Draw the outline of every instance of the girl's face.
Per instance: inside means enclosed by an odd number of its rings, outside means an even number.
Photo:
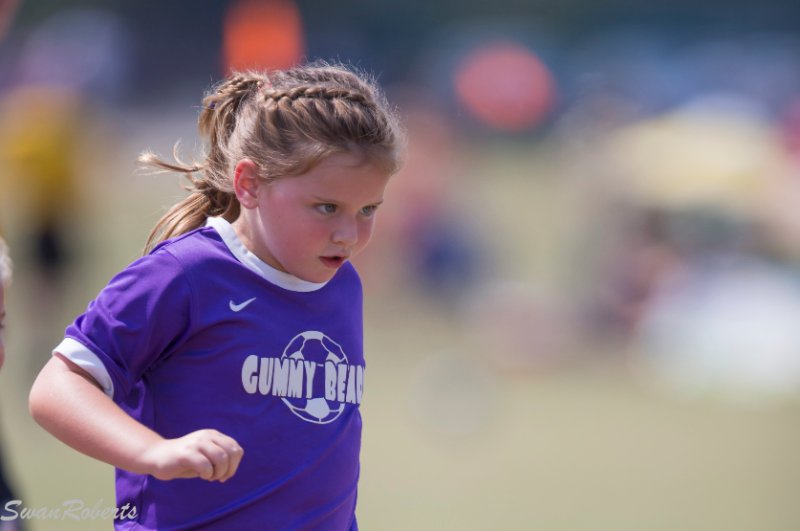
[[[376,209],[382,201],[389,175],[351,154],[338,154],[328,157],[304,174],[282,178],[267,184],[237,165],[236,180],[237,195],[242,205],[242,214],[233,225],[246,246],[261,259],[273,267],[307,281],[318,283],[328,281],[344,262],[362,250],[370,239],[374,227]]]

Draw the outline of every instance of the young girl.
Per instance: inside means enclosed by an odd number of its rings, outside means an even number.
[[[149,236],[145,255],[116,276],[70,327],[30,391],[31,414],[46,430],[77,450],[116,466],[117,529],[357,529],[355,515],[361,431],[360,405],[364,384],[361,284],[349,259],[367,245],[389,176],[398,169],[399,131],[393,114],[375,84],[347,68],[317,63],[284,71],[234,74],[204,99],[198,128],[209,144],[206,160],[194,166],[166,163],[144,154],[143,161],[191,176],[193,193],[166,213]]]

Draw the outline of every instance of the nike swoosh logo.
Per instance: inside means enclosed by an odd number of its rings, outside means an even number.
[[[256,297],[254,297],[250,299],[238,304],[235,304],[233,300],[229,300],[229,305],[230,309],[234,312],[239,312],[242,310],[256,299]]]

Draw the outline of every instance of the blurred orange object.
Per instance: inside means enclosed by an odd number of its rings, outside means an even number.
[[[223,58],[225,71],[253,69],[283,69],[291,67],[300,62],[305,52],[303,29],[299,11],[293,0],[240,0],[232,4],[226,13],[223,32]]]
[[[517,43],[502,41],[485,45],[468,55],[455,72],[455,91],[460,101],[473,116],[489,126],[505,131],[521,131],[538,125],[552,109],[555,99],[555,83],[549,70],[533,51]]]

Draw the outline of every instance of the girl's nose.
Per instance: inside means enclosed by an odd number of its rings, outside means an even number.
[[[337,226],[332,236],[333,243],[346,247],[354,247],[358,241],[358,228],[357,221],[349,219],[344,219]]]

